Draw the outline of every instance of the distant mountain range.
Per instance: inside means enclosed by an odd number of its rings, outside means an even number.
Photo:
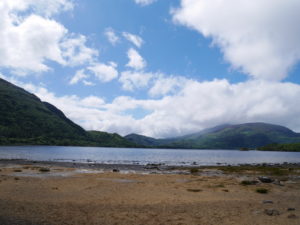
[[[298,145],[275,145],[273,144],[296,143],[300,143],[300,135],[285,127],[281,126],[263,123],[250,123],[235,125],[223,125],[180,137],[164,139],[157,139],[136,134],[131,134],[124,137],[120,135],[97,131],[87,131],[67,118],[59,109],[47,102],[43,102],[36,96],[0,78],[0,145],[58,145],[119,147],[133,147],[164,148],[223,149],[258,148],[267,145],[270,147],[260,149],[264,150],[268,149],[275,150],[280,146],[283,150],[290,149],[298,150]]]
[[[246,124],[232,125],[223,125],[204,130],[203,131],[180,137],[165,139],[157,139],[136,134],[132,134],[125,136],[126,139],[139,145],[142,145],[150,147],[169,148],[180,148],[203,149],[253,149],[273,143],[291,143],[300,142],[300,134],[282,126],[264,123],[244,123]]]

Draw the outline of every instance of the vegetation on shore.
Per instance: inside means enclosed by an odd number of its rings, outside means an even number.
[[[261,147],[258,148],[258,150],[267,151],[281,151],[296,152],[300,152],[300,143],[288,143],[284,144],[271,144]]]

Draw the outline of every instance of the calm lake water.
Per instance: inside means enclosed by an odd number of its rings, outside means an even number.
[[[203,150],[159,149],[142,149],[120,148],[81,147],[68,147],[46,146],[18,146],[16,147],[0,147],[0,159],[23,159],[39,161],[54,161],[73,162],[94,163],[119,164],[136,164],[145,165],[149,163],[163,163],[167,165],[190,165],[195,162],[198,165],[205,165],[230,164],[232,165],[250,163],[250,164],[265,163],[282,163],[286,162],[293,163],[300,163],[300,152],[275,152],[226,150]]]

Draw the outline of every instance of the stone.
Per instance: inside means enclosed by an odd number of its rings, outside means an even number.
[[[273,201],[269,200],[265,200],[264,199],[263,204],[273,204]]]
[[[294,214],[291,214],[287,216],[289,217],[287,218],[292,219],[297,219],[299,217]]]
[[[295,211],[295,208],[288,208],[287,211]]]
[[[240,182],[242,183],[240,184],[245,185],[255,185],[259,182],[256,180],[244,180]]]
[[[280,215],[279,211],[275,209],[265,209],[264,212],[265,214],[271,216],[275,216]]]
[[[282,181],[276,180],[272,183],[280,186],[285,186],[280,182]]]
[[[267,177],[258,177],[259,180],[263,183],[270,183],[274,182],[274,179]]]

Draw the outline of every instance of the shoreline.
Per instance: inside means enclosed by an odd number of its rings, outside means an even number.
[[[122,171],[149,172],[149,173],[157,171],[161,173],[169,173],[172,171],[189,171],[193,169],[210,169],[223,170],[227,168],[233,169],[244,168],[252,169],[254,170],[258,168],[268,168],[291,169],[300,169],[300,163],[286,163],[288,162],[280,163],[270,163],[250,164],[226,165],[222,164],[214,165],[199,165],[195,164],[189,165],[178,165],[152,164],[143,165],[137,164],[110,164],[91,162],[93,161],[85,162],[73,162],[51,161],[41,161],[22,159],[0,159],[0,166],[9,165],[22,165],[26,164],[35,165],[33,164],[49,167],[56,167],[54,166],[76,169],[81,169],[102,170],[106,172],[113,171]]]
[[[81,224],[96,225],[125,225],[146,224],[155,225],[159,224],[174,225],[197,225],[201,224],[210,225],[254,225],[270,224],[275,225],[298,225],[300,221],[300,164],[222,166],[202,167],[198,166],[184,167],[166,167],[152,164],[146,167],[141,165],[105,164],[36,161],[22,160],[8,160],[0,159],[0,225],[7,225],[15,224],[22,225],[58,225],[62,224],[71,225]]]

